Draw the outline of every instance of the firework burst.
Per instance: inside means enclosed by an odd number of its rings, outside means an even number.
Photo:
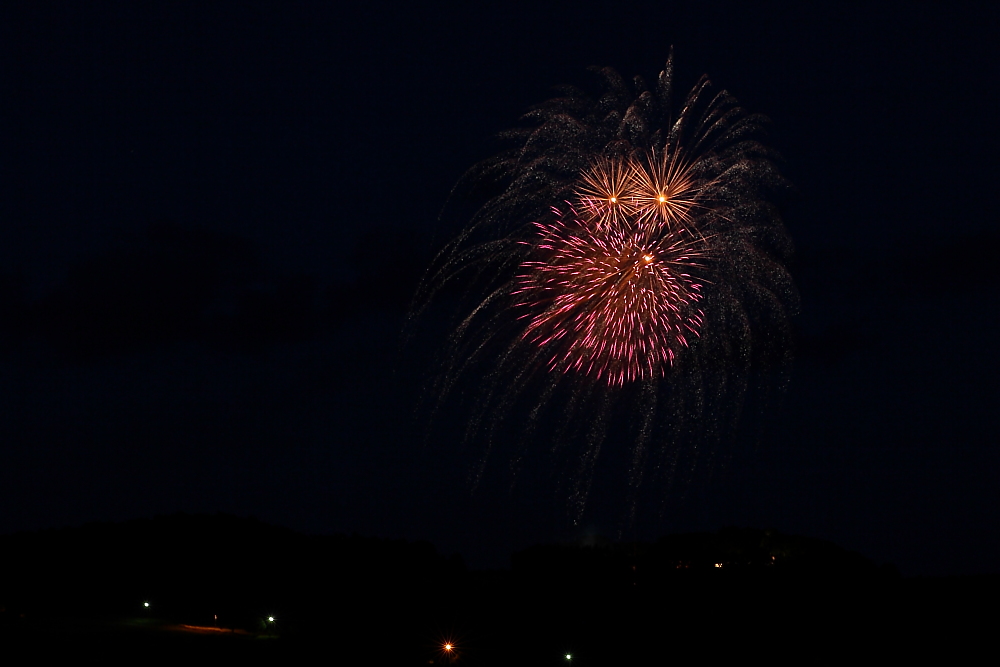
[[[651,89],[638,77],[629,82],[610,69],[596,70],[603,89],[595,98],[571,87],[526,114],[521,127],[501,135],[512,147],[472,168],[457,185],[452,201],[478,201],[462,230],[439,254],[417,292],[411,323],[438,301],[459,305],[429,396],[437,413],[454,396],[466,414],[463,443],[479,443],[469,477],[477,485],[497,447],[507,446],[514,480],[527,461],[548,452],[559,494],[568,498],[574,522],[582,517],[601,451],[612,441],[629,462],[620,466],[633,518],[641,489],[670,487],[679,472],[703,469],[734,439],[745,396],[758,393],[766,403],[787,376],[789,341],[788,316],[796,306],[796,293],[784,265],[792,247],[771,199],[786,186],[773,166],[774,156],[760,140],[764,118],[744,112],[726,91],[709,96],[709,81],[702,76],[675,114],[672,107],[672,56]]]
[[[696,221],[701,198],[712,184],[700,182],[692,172],[692,166],[681,158],[678,150],[658,158],[652,154],[645,164],[634,164],[630,170],[631,182],[631,193],[635,215],[655,230],[664,227],[675,229],[692,227]]]
[[[540,238],[533,246],[533,254],[540,258],[523,262],[513,293],[528,322],[522,337],[547,351],[549,370],[590,374],[616,385],[662,377],[691,338],[697,337],[704,315],[698,307],[702,285],[693,274],[702,268],[709,250],[706,238],[690,228],[701,189],[677,160],[651,158],[647,164],[602,159],[581,175],[577,200],[582,216],[574,209],[553,209],[553,222],[535,222]]]

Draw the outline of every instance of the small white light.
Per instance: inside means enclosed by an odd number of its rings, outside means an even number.
[[[566,655],[565,653],[565,658],[567,661],[571,661],[572,659],[572,655],[568,653]]]
[[[268,619],[269,622],[274,622],[274,620],[275,620],[273,616],[269,616]]]
[[[144,602],[143,605],[146,609],[147,608],[151,605],[148,602]]]

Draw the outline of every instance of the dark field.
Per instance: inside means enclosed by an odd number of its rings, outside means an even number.
[[[537,546],[514,555],[510,570],[468,571],[459,559],[441,557],[430,545],[340,536],[308,536],[233,516],[174,516],[151,520],[0,537],[3,579],[0,585],[0,626],[5,646],[41,657],[57,655],[92,664],[147,663],[214,660],[234,664],[557,665],[686,664],[741,660],[812,663],[831,658],[885,660],[936,655],[952,662],[988,646],[995,634],[1000,576],[902,579],[891,566],[880,566],[827,542],[751,529],[727,529],[715,534],[674,535],[646,544],[591,543]]]

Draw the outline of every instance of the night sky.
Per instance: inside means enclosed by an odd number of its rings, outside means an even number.
[[[783,407],[769,416],[760,446],[641,535],[751,525],[827,539],[912,575],[1000,573],[1000,298],[1000,233],[997,215],[1000,88],[1000,11],[993,3],[566,3],[531,9],[500,3],[257,3],[7,3],[0,21],[0,534],[181,512],[230,512],[314,533],[352,532],[390,538],[423,539],[477,567],[502,566],[515,549],[588,531],[616,537],[611,526],[554,527],[502,493],[470,495],[453,466],[444,465],[411,419],[421,389],[419,347],[401,347],[400,334],[408,304],[432,251],[456,231],[438,216],[463,171],[497,151],[496,135],[561,83],[587,83],[591,64],[654,78],[673,44],[678,88],[688,89],[702,73],[772,121],[768,134],[795,189],[783,212],[797,251],[790,267],[801,294],[795,364]]]

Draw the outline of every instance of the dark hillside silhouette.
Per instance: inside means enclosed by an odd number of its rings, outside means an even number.
[[[523,656],[547,656],[546,660],[527,659],[519,664],[556,664],[550,659],[572,649],[575,664],[613,664],[619,660],[644,658],[660,650],[708,660],[736,655],[757,644],[803,647],[818,655],[848,653],[866,644],[887,651],[901,641],[931,649],[953,636],[963,636],[972,647],[990,619],[973,611],[975,604],[1000,591],[999,578],[902,579],[892,566],[881,566],[828,542],[771,531],[731,528],[717,532],[666,536],[653,543],[616,543],[600,538],[555,545],[539,545],[514,554],[510,571],[468,571],[458,558],[439,555],[430,544],[347,536],[311,536],[233,515],[178,515],[0,537],[0,626],[9,638],[41,638],[57,647],[69,635],[106,649],[163,645],[180,655],[209,649],[219,656],[268,659],[334,648],[337,656],[391,661],[395,664],[429,664],[440,642],[453,637],[463,664],[508,664]],[[230,639],[165,640],[174,635],[128,631],[143,625],[217,629]]]

